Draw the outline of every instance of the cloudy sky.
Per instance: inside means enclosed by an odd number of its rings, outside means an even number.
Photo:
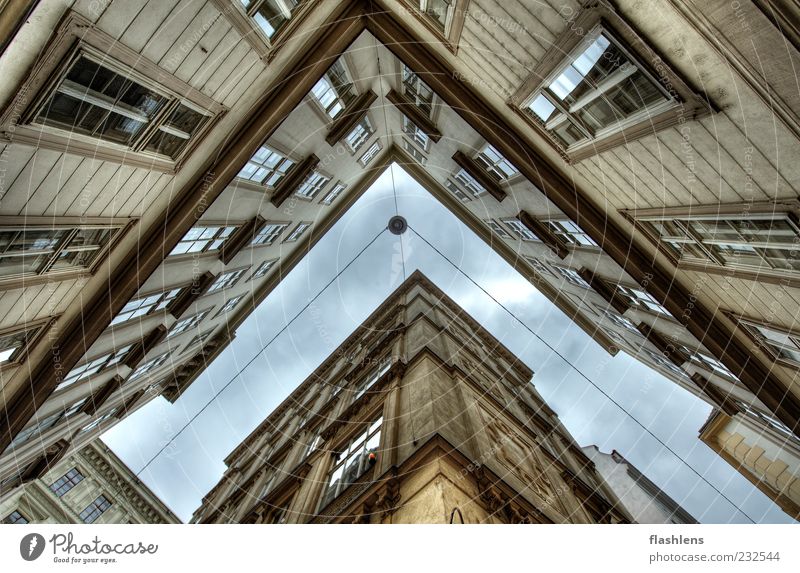
[[[385,231],[306,311],[262,353],[261,349],[383,228],[395,212],[392,179],[388,171],[351,208],[241,326],[234,341],[174,405],[158,397],[106,433],[102,438],[137,473],[161,447],[170,444],[139,476],[185,522],[225,471],[224,458],[404,280],[399,238]],[[399,211],[416,230],[630,412],[756,522],[786,523],[792,521],[777,506],[697,439],[697,434],[711,408],[645,365],[623,353],[611,358],[607,353],[399,167],[394,167]],[[535,371],[534,384],[581,446],[596,444],[604,453],[616,449],[697,519],[708,523],[749,522],[747,518],[647,433],[416,236],[410,231],[403,236],[406,275],[419,269]],[[174,442],[169,440],[258,352],[258,357]]]

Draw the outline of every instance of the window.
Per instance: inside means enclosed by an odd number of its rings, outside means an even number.
[[[567,281],[572,284],[586,289],[590,289],[590,284],[581,277],[580,273],[576,270],[556,265],[552,267]]]
[[[631,56],[608,31],[597,25],[555,69],[523,105],[527,113],[547,131],[565,153],[583,146],[588,147],[596,141],[639,123],[652,121],[655,116],[680,104],[664,89],[656,78]]]
[[[265,35],[267,39],[272,39],[275,35],[291,18],[296,9],[302,4],[304,0],[235,0],[239,2],[246,13],[255,23],[260,31]]]
[[[421,151],[407,139],[403,137],[403,142],[404,148],[411,156],[414,160],[421,164],[424,164],[427,158],[422,151]]]
[[[50,488],[57,497],[61,497],[73,488],[84,479],[84,477],[77,468],[73,467],[65,474],[50,485]]]
[[[320,508],[326,506],[349,486],[357,481],[371,466],[369,459],[371,453],[377,455],[380,442],[382,416],[373,421],[364,431],[358,434],[341,447],[327,476],[327,485],[320,504]]]
[[[133,380],[142,376],[160,367],[169,359],[171,352],[168,351],[157,356],[149,359],[142,364],[130,375],[129,380]]]
[[[574,246],[597,246],[597,244],[591,239],[587,233],[570,220],[566,219],[560,220],[552,220],[544,222],[552,232],[563,240],[566,244]]]
[[[607,336],[617,344],[618,348],[625,348],[628,344],[627,340],[621,335],[616,331],[611,329],[607,329],[603,331]]]
[[[507,160],[492,146],[487,144],[481,152],[477,155],[477,159],[487,172],[499,182],[505,181],[518,173],[517,169]]]
[[[542,276],[546,276],[555,277],[555,276],[551,268],[547,264],[532,257],[524,256],[525,260],[531,265],[538,274]]]
[[[85,426],[81,430],[78,434],[83,434],[89,432],[93,430],[104,422],[117,414],[119,407],[114,407]]]
[[[654,363],[662,368],[667,370],[679,378],[683,379],[687,377],[687,373],[663,355],[657,352],[654,352],[645,347],[641,347],[636,354],[642,353],[649,358],[650,362]]]
[[[430,140],[429,136],[414,123],[405,116],[403,116],[403,132],[408,136],[411,141],[421,148],[425,152],[429,151]]]
[[[336,118],[356,96],[354,88],[349,79],[343,60],[340,58],[335,62],[311,90],[311,94],[331,119]]]
[[[330,180],[330,178],[316,171],[312,171],[298,188],[296,192],[297,196],[310,200],[314,198],[317,194]]]
[[[126,357],[133,345],[129,344],[114,351],[88,361],[83,364],[72,369],[63,380],[55,389],[58,390],[112,367],[122,362]]]
[[[641,333],[631,321],[617,313],[609,309],[596,306],[601,316],[604,317],[613,323],[641,336]]]
[[[332,204],[335,199],[346,189],[346,185],[339,182],[325,196],[321,202],[323,204],[328,205]]]
[[[239,172],[238,177],[271,188],[276,187],[278,183],[294,165],[294,161],[276,151],[266,146],[261,146],[252,157],[248,161],[244,168]]]
[[[274,265],[278,259],[273,259],[266,261],[262,262],[256,269],[251,276],[249,280],[259,279],[265,276]]]
[[[0,335],[0,366],[15,362],[21,357],[30,342],[33,341],[42,330],[42,325],[36,327],[19,329]]]
[[[490,229],[501,238],[506,239],[514,239],[505,229],[501,224],[494,220],[489,220],[484,221]]]
[[[392,366],[392,359],[391,355],[386,355],[380,359],[377,366],[356,386],[354,396],[352,400],[354,402],[363,396],[373,384],[379,380]]]
[[[206,342],[214,332],[214,328],[212,328],[207,331],[203,333],[199,334],[192,338],[186,346],[183,352],[185,352],[191,349],[197,345],[200,345]]]
[[[3,518],[2,524],[28,524],[29,522],[28,518],[23,515],[19,510],[15,510]]]
[[[130,150],[155,154],[177,160],[209,121],[213,114],[187,101],[183,100],[128,74],[117,70],[125,69],[105,56],[101,59],[80,50],[32,117],[31,123],[68,131],[71,137],[77,134],[124,146]]]
[[[402,66],[402,74],[403,92],[426,116],[430,117],[432,112],[433,92],[430,87],[426,84],[404,64]]]
[[[773,416],[755,409],[741,401],[736,401],[741,411],[752,418],[759,420],[774,430],[794,440],[797,439],[789,428],[782,422]]]
[[[464,203],[469,202],[471,199],[469,195],[462,190],[460,186],[455,183],[452,179],[448,179],[445,183],[445,187],[460,201]]]
[[[715,358],[699,351],[692,351],[685,347],[683,348],[685,354],[702,367],[711,372],[735,380],[739,379],[721,362]]]
[[[211,285],[206,294],[208,294],[234,286],[243,275],[247,269],[239,269],[221,273]]]
[[[167,308],[183,289],[179,288],[134,299],[128,302],[112,321],[111,325],[122,323],[134,318],[150,314]]]
[[[419,0],[419,9],[430,18],[440,30],[442,34],[447,35],[453,16],[453,0]]]
[[[82,511],[79,516],[83,522],[89,524],[95,522],[100,515],[110,508],[112,504],[104,495],[100,495]]]
[[[479,183],[468,173],[464,169],[460,169],[454,176],[455,180],[460,186],[463,189],[473,197],[479,197],[487,192],[485,188]]]
[[[226,315],[234,310],[240,301],[245,298],[244,294],[228,299],[220,310],[215,316]]]
[[[670,312],[648,293],[642,290],[620,285],[616,285],[616,292],[632,307],[647,311],[655,312],[670,317],[672,316]]]
[[[288,226],[288,223],[269,223],[260,230],[258,232],[250,244],[258,246],[263,245],[271,245],[282,233]]]
[[[26,442],[35,437],[39,436],[47,430],[55,426],[64,416],[64,411],[60,410],[42,419],[34,417],[35,423],[24,429],[14,438],[9,447],[15,447]]]
[[[382,148],[380,142],[376,140],[359,159],[359,163],[364,167],[365,167],[376,157],[378,153]]]
[[[745,319],[740,318],[739,323],[754,339],[772,355],[775,360],[789,366],[796,368],[800,368],[800,335],[785,330],[779,329]]]
[[[209,252],[219,250],[227,239],[232,235],[237,228],[236,226],[196,226],[189,230],[169,254],[169,256],[191,253]]]
[[[46,226],[32,225],[24,227],[0,225],[0,278],[13,277],[24,277],[70,271],[89,269],[97,262],[101,254],[105,252],[112,239],[119,231],[121,227],[99,226],[68,226],[50,225]]]
[[[294,228],[284,240],[284,243],[296,242],[311,225],[311,223],[307,222],[301,222]]]
[[[313,432],[308,432],[306,435],[306,441],[303,456],[302,454],[301,460],[306,458],[315,451],[316,451],[322,442],[321,431],[321,427],[318,426]]]
[[[168,334],[167,338],[172,338],[192,329],[198,326],[201,321],[209,314],[211,309],[209,308],[187,318],[179,320],[173,325]]]
[[[679,261],[707,263],[734,268],[740,267],[762,270],[800,271],[800,227],[786,214],[766,214],[741,217],[725,215],[691,218],[643,218],[636,221]]]
[[[365,115],[345,138],[346,143],[352,152],[357,152],[368,140],[375,132],[375,130],[368,115]]]
[[[503,221],[522,241],[538,241],[538,237],[520,221],[517,219],[504,219]]]

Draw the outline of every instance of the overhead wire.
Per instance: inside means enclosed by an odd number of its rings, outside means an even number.
[[[753,518],[700,473],[672,448],[641,422],[621,404],[592,380],[579,368],[541,336],[532,329],[505,305],[496,298],[446,255],[432,244],[418,231],[409,225],[409,229],[458,272],[493,301],[527,331],[541,342],[572,369],[591,385],[643,430],[680,461],[733,507],[751,522],[756,523]]]
[[[284,332],[358,259],[363,255],[388,228],[384,227],[346,264],[337,272],[335,276],[331,279],[287,322],[281,327],[275,335],[252,356],[180,429],[171,437],[163,445],[135,474],[138,477],[214,402],[265,350]]]

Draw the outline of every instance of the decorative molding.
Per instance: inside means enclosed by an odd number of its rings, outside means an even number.
[[[180,318],[196,300],[203,296],[210,286],[218,277],[209,271],[205,271],[201,276],[194,277],[192,284],[186,287],[167,305],[166,309],[174,318]]]

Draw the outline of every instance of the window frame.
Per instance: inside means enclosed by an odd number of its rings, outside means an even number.
[[[402,0],[409,12],[424,25],[424,27],[437,37],[438,41],[444,45],[448,50],[454,54],[458,53],[460,39],[463,31],[467,13],[471,0],[452,0],[452,9],[446,18],[444,29],[440,28],[437,22],[428,14],[424,11],[427,0]]]
[[[230,240],[243,225],[241,222],[231,222],[217,223],[210,221],[196,224],[191,227],[181,238],[165,257],[164,261],[175,261],[193,257],[219,253],[222,249],[223,245]],[[197,229],[216,229],[214,236],[210,238],[202,238],[202,235],[195,239],[185,240],[188,235]],[[207,244],[203,246],[201,250],[188,250],[184,252],[175,252],[182,243],[190,243],[194,244],[206,241]],[[215,248],[210,248],[217,242],[220,244]]]
[[[274,258],[262,262],[257,266],[248,279],[248,281],[255,280],[262,278],[268,274],[279,260],[279,258]]]
[[[788,279],[800,284],[800,270],[784,269],[773,267],[760,252],[756,254],[762,258],[762,266],[737,263],[735,257],[725,261],[709,247],[718,244],[733,244],[752,248],[781,250],[787,253],[786,258],[792,258],[790,253],[799,252],[796,258],[800,260],[800,205],[768,203],[755,205],[735,205],[706,205],[695,208],[669,208],[661,210],[646,209],[638,210],[623,210],[622,214],[662,253],[675,265],[685,268],[736,276],[759,281],[784,283]],[[763,247],[752,247],[759,244],[744,240],[740,242],[704,239],[687,225],[693,221],[707,221],[724,222],[737,221],[784,221],[795,233],[794,248],[778,249],[766,242]],[[670,245],[657,228],[658,223],[669,223],[681,230],[689,240],[682,239],[677,243],[691,245],[703,253],[704,257],[686,256]]]
[[[513,232],[511,233],[516,235],[516,239],[525,242],[533,242],[542,243],[538,236],[534,233],[517,218],[507,218],[501,220],[503,224]]]
[[[61,498],[84,480],[86,476],[79,470],[77,466],[74,466],[48,486],[49,488],[57,497]]]
[[[53,247],[53,253],[42,271],[12,274],[0,276],[0,290],[19,288],[23,285],[28,286],[56,280],[64,280],[93,275],[102,264],[112,250],[138,220],[134,218],[72,217],[26,217],[0,216],[0,231],[18,232],[34,230],[53,231],[66,230],[70,233]],[[97,249],[90,263],[86,266],[78,266],[51,270],[59,254],[70,249],[69,242],[83,229],[109,229],[111,234],[103,246]]]
[[[288,20],[276,30],[270,38],[248,13],[238,0],[211,0],[218,9],[258,55],[262,61],[270,63],[294,32],[303,22],[314,7],[314,1],[302,0]]]
[[[379,139],[376,139],[369,147],[361,156],[358,160],[358,163],[364,168],[368,167],[371,162],[375,160],[378,155],[383,148],[382,144],[381,144]]]
[[[100,494],[79,513],[79,517],[83,523],[90,524],[94,523],[101,516],[114,504],[104,494]],[[90,516],[92,521],[86,521]]]
[[[215,277],[214,281],[210,284],[203,296],[207,296],[219,292],[224,292],[228,289],[233,287],[240,282],[242,278],[251,266],[244,266],[242,267],[234,268],[225,270]],[[223,286],[214,288],[215,285],[222,277],[235,274],[238,273],[234,278],[232,282],[223,285]]]
[[[132,342],[130,343],[121,345],[121,348],[116,348],[98,355],[94,358],[83,360],[77,364],[67,373],[56,387],[56,391],[63,389],[102,373],[110,369],[124,364],[129,355],[136,348],[136,343]],[[95,370],[91,371],[94,366],[88,368],[68,382],[73,372],[93,364],[98,363],[99,368]],[[85,372],[92,372],[88,374]]]
[[[313,201],[331,181],[332,177],[323,172],[318,169],[313,169],[303,180],[294,192],[294,196],[302,200]],[[310,193],[300,193],[303,188],[310,190]],[[314,183],[309,183],[312,179]]]
[[[347,189],[347,185],[341,182],[342,181],[337,181],[326,194],[325,193],[319,203],[323,205],[330,205]]]
[[[717,111],[716,106],[686,82],[628,22],[607,3],[601,2],[582,9],[572,18],[566,20],[564,30],[550,47],[527,79],[507,101],[509,107],[556,149],[566,162],[574,163],[675,125]],[[597,135],[565,148],[527,109],[530,102],[581,53],[591,44],[599,33],[606,35],[620,50],[669,100],[662,105],[639,110],[616,124],[599,130]]]
[[[175,174],[225,113],[227,108],[162,68],[157,64],[121,43],[95,26],[89,20],[72,10],[68,10],[57,27],[43,53],[16,91],[15,101],[27,103],[22,113],[17,105],[8,106],[0,118],[0,129],[8,138],[11,134],[16,142],[105,161]],[[49,98],[80,54],[84,54],[106,68],[116,72],[155,92],[184,103],[209,118],[193,135],[188,145],[175,159],[67,130],[30,123],[33,117]]]
[[[227,316],[228,313],[233,311],[246,296],[246,293],[241,293],[243,294],[236,295],[227,299],[216,314],[211,318],[215,319],[223,315]],[[230,304],[230,308],[226,308],[229,306]]]
[[[146,293],[137,292],[123,307],[114,317],[109,326],[116,327],[127,324],[136,319],[143,319],[144,317],[151,316],[159,312],[169,313],[169,307],[172,302],[181,297],[189,285],[183,286],[175,286],[166,290],[157,290]],[[148,311],[142,314],[135,315],[135,311],[126,319],[117,321],[127,306],[137,301],[143,301],[158,295],[158,299],[152,305],[139,305],[135,310],[139,310],[147,306],[151,307]],[[176,295],[169,296],[173,291]]]
[[[355,446],[359,446],[363,438],[364,452],[370,439],[377,435],[378,439],[377,452],[382,452],[385,448],[384,416],[381,410],[369,417],[368,421],[363,422],[363,430],[350,432],[347,437],[338,441],[338,446],[330,450],[332,462],[326,470],[324,485],[320,493],[320,499],[318,509],[320,511],[335,501],[346,489],[359,482],[355,481],[346,483],[342,479],[347,468],[347,463],[357,451],[349,451]],[[358,459],[359,472],[351,478],[358,481],[369,471],[368,454]],[[333,489],[333,495],[328,495],[331,488],[331,482],[340,467],[342,472]]]
[[[7,515],[3,518],[1,523],[6,524],[29,524],[30,520],[17,508],[15,508]],[[15,515],[19,517],[14,517]]]
[[[23,333],[25,338],[24,342],[13,351],[8,357],[0,362],[0,371],[10,367],[16,366],[25,360],[29,352],[45,335],[50,326],[55,322],[55,318],[47,318],[29,322],[22,326],[16,325],[6,328],[0,330],[0,338],[13,337]]]
[[[300,221],[294,227],[286,236],[283,240],[281,244],[293,243],[298,242],[313,225],[313,221]]]
[[[345,145],[351,154],[354,155],[368,143],[377,130],[372,120],[369,116],[369,113],[366,113],[343,138]],[[351,135],[360,127],[362,134],[358,140],[358,143],[355,147],[350,140]],[[364,129],[363,124],[367,124],[368,128]]]
[[[292,222],[268,221],[253,235],[252,239],[248,245],[255,248],[260,247],[267,247],[275,244],[289,227]],[[260,241],[260,237],[268,238],[268,241]]]
[[[358,92],[351,69],[346,57],[346,53],[336,59],[309,91],[307,97],[313,104],[314,108],[326,123],[331,124],[339,119],[341,115],[358,96]],[[349,99],[344,97],[343,93],[339,93],[336,86],[328,79],[328,75],[331,69],[337,64],[341,65],[347,81],[347,85],[350,92]],[[333,90],[335,96],[330,105],[327,106],[315,95],[314,90],[324,79],[328,83],[329,90]],[[337,112],[333,115],[329,112],[338,105],[340,106]]]
[[[783,358],[778,352],[778,347],[785,346],[800,354],[800,332],[771,324],[765,321],[739,315],[732,313],[726,313],[736,322],[738,327],[764,352],[776,363],[794,370],[800,370],[800,360],[795,362],[790,358]],[[795,343],[795,347],[776,341],[770,341],[759,329],[766,329],[788,337],[793,340],[798,339]]]
[[[173,340],[178,337],[193,329],[198,328],[200,323],[208,316],[213,308],[213,305],[184,318],[180,318],[174,322],[167,333],[165,340]],[[181,326],[181,330],[177,330],[179,326]]]

